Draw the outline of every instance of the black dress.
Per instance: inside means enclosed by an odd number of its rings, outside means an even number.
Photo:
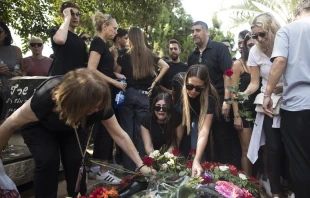
[[[150,118],[151,117],[144,117],[141,122],[141,125],[147,129],[149,130],[153,145],[154,150],[159,150],[163,145],[167,145],[168,133],[166,129],[166,124],[160,124],[156,121],[154,117]],[[176,129],[182,122],[182,115],[179,113],[175,113],[175,118],[174,125]]]

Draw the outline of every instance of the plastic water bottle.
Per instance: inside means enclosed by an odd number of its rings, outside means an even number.
[[[19,63],[17,63],[14,67],[14,71],[17,72],[21,72],[21,71]]]
[[[114,106],[116,108],[121,108],[124,102],[125,97],[124,95],[124,91],[122,90],[118,90],[120,91],[116,94]],[[125,79],[121,79],[121,81],[119,82],[126,83],[126,80]]]

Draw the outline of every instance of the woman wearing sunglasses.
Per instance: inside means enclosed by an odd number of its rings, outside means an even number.
[[[252,175],[252,165],[247,157],[247,153],[251,137],[252,132],[253,122],[246,121],[244,117],[240,117],[238,111],[244,107],[251,111],[254,118],[256,114],[254,102],[255,98],[258,93],[250,95],[249,100],[246,100],[243,104],[243,106],[237,103],[232,104],[234,115],[234,126],[238,132],[242,150],[241,163],[242,168],[248,175]],[[254,40],[251,38],[251,34],[248,30],[248,33],[246,34],[242,43],[242,53],[241,58],[234,62],[232,69],[233,70],[233,74],[231,78],[232,80],[232,86],[236,86],[239,81],[239,87],[240,91],[245,91],[249,84],[251,80],[251,71],[249,66],[247,66],[247,62],[249,53],[249,51],[254,44]]]
[[[148,155],[155,150],[159,150],[165,145],[168,152],[170,152],[175,149],[178,149],[184,132],[184,128],[182,125],[182,117],[180,113],[175,112],[174,106],[170,95],[166,93],[161,93],[154,98],[153,104],[151,108],[151,115],[143,118],[141,122],[141,134],[143,141],[146,153]]]
[[[267,156],[267,166],[268,178],[264,175],[260,180],[261,185],[264,187],[268,195],[274,197],[280,197],[282,190],[280,181],[281,171],[281,166],[283,166],[285,152],[282,140],[280,128],[280,116],[273,116],[273,118],[264,115],[264,113],[257,113],[255,121],[256,125],[254,127],[247,156],[253,164],[257,160],[258,152],[261,145],[265,144],[265,140],[266,138]],[[274,17],[269,13],[262,13],[254,18],[251,25],[252,37],[255,41],[256,45],[251,48],[247,64],[249,66],[251,73],[251,81],[244,93],[251,95],[255,93],[260,88],[260,92],[265,92],[272,63],[270,59],[272,52],[276,33],[279,29],[280,25]],[[282,77],[273,92],[276,94],[282,93]],[[260,76],[262,79],[262,87],[260,87]],[[281,175],[285,177],[285,174]]]
[[[209,74],[206,66],[202,65],[193,65],[188,69],[184,78],[184,83],[182,92],[183,96],[183,117],[182,124],[187,126],[187,131],[191,136],[191,147],[196,149],[196,155],[193,162],[192,171],[192,176],[199,175],[201,174],[203,170],[200,164],[203,157],[208,140],[209,133],[213,117],[214,114],[219,115],[220,105],[219,101],[219,97],[216,90],[212,84],[211,85]]]

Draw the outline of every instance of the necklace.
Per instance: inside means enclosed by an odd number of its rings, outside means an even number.
[[[160,127],[161,131],[161,133],[164,133],[165,128],[165,124],[162,128],[160,123],[158,123],[158,125]]]

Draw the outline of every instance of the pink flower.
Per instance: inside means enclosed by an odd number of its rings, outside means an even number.
[[[224,181],[219,181],[215,183],[217,184],[216,185],[215,190],[225,197],[228,198],[242,198],[244,193],[242,189],[241,189],[237,186],[232,183]]]
[[[246,189],[242,189],[244,194],[243,195],[244,198],[253,198],[252,194],[247,191]]]

